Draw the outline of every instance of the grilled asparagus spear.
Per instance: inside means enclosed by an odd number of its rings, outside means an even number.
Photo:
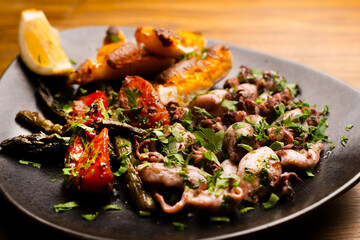
[[[130,141],[119,136],[114,137],[114,149],[118,158],[126,157],[125,158],[127,165],[127,170],[124,176],[126,183],[130,193],[131,197],[135,203],[139,210],[148,211],[152,211],[156,210],[156,205],[154,200],[152,196],[145,188],[142,181],[139,176],[134,166],[132,159],[135,159],[132,153],[132,147]]]
[[[43,131],[47,133],[56,133],[60,135],[63,135],[63,131],[64,127],[62,125],[56,124],[55,124],[51,121],[47,119],[40,117],[38,112],[33,112],[26,110],[17,113],[16,118],[16,120],[23,122],[31,127],[36,129],[37,130]]]
[[[56,134],[55,133],[51,135],[47,135],[41,132],[42,133],[37,133],[29,135],[21,135],[8,139],[7,139],[0,143],[0,147],[1,147],[3,151],[9,152],[31,154],[46,154],[52,152],[63,152],[65,153],[69,143],[70,137],[62,137]]]

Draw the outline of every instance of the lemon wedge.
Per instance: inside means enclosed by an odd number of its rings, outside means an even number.
[[[51,76],[65,76],[70,74],[73,70],[71,63],[65,53],[60,43],[58,31],[50,25],[43,11],[32,9],[27,9],[22,11],[18,35],[19,33],[19,45],[21,58],[27,67],[34,72],[40,75]]]

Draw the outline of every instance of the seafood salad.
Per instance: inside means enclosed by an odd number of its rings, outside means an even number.
[[[249,205],[261,202],[265,208],[273,208],[279,199],[291,198],[294,193],[290,183],[301,182],[301,178],[311,174],[320,159],[320,154],[328,137],[325,133],[327,126],[327,106],[321,112],[304,101],[296,98],[299,93],[298,84],[291,84],[282,76],[271,70],[259,70],[240,65],[238,77],[225,79],[232,66],[232,54],[227,46],[219,44],[208,46],[201,33],[185,32],[174,32],[166,29],[147,26],[139,27],[135,33],[136,43],[129,42],[119,28],[111,26],[104,35],[103,45],[99,50],[95,60],[87,59],[63,82],[58,79],[51,82],[39,81],[36,93],[48,120],[32,110],[21,110],[16,117],[17,121],[35,132],[30,135],[21,135],[3,141],[0,145],[3,152],[21,151],[25,155],[48,156],[54,154],[63,156],[62,172],[65,190],[75,194],[94,194],[107,199],[119,182],[125,182],[136,211],[147,212],[163,211],[170,214],[181,212],[186,206],[224,215],[239,208],[244,203]],[[223,89],[212,89],[213,85],[224,78]]]

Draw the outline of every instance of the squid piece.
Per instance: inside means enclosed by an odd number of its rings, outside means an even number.
[[[191,102],[189,106],[192,108],[195,106],[202,108],[203,108],[214,117],[221,117],[226,113],[228,112],[228,108],[225,107],[221,105],[221,104],[224,98],[225,99],[230,100],[231,96],[229,92],[225,90],[221,89],[218,89],[211,91],[208,93],[197,97]]]
[[[249,98],[247,99],[255,100],[258,94],[256,85],[248,83],[244,83],[232,88],[233,90],[234,91],[235,91],[244,98]]]
[[[150,52],[156,55],[164,57],[178,58],[187,53],[195,52],[199,53],[205,45],[206,41],[201,33],[191,32],[173,32],[169,30],[162,28],[154,28],[150,26],[145,26],[137,28],[135,34],[136,41],[140,44],[144,44],[145,48]]]
[[[140,75],[144,76],[157,74],[174,64],[175,60],[172,58],[159,57],[151,55],[145,50],[134,43],[128,42],[123,38],[119,38],[119,42],[114,42],[108,43],[105,37],[104,43],[107,43],[101,47],[97,54],[96,60],[88,59],[79,66],[74,73],[71,74],[68,81],[68,84],[77,84],[84,85],[91,82],[98,81],[117,80],[121,80],[128,75]]]
[[[282,173],[282,166],[275,153],[271,148],[265,146],[257,149],[246,154],[241,160],[238,167],[238,175],[241,179],[239,187],[240,186],[244,192],[244,200],[254,203],[258,202],[259,198],[265,194],[269,191],[269,186],[280,178]]]
[[[225,150],[226,149],[227,149],[229,156],[230,161],[239,162],[242,158],[247,152],[248,151],[243,148],[238,144],[246,144],[251,146],[254,142],[253,135],[254,137],[254,130],[252,126],[248,123],[244,122],[239,122],[231,125],[226,131],[225,137],[223,142]]]
[[[281,165],[284,167],[295,170],[303,170],[316,166],[319,161],[320,157],[320,154],[323,148],[323,144],[321,143],[311,143],[311,145],[308,150],[303,149],[299,151],[294,150],[290,149],[283,149],[276,151],[277,155],[281,158]]]
[[[161,101],[165,106],[170,102],[177,102],[181,106],[187,105],[196,95],[204,93],[209,90],[212,86],[226,76],[232,67],[232,55],[228,47],[221,45],[212,45],[205,51],[206,55],[204,58],[197,57],[193,57],[187,60],[180,61],[164,71],[159,75],[155,79],[157,83],[155,86],[161,97]]]
[[[180,123],[176,123],[176,124],[174,127],[179,133],[181,136],[183,140],[184,141],[178,142],[177,140],[176,145],[176,149],[177,151],[185,149],[195,143],[196,137],[195,139],[194,133],[191,132],[186,130]]]
[[[141,179],[145,182],[153,184],[160,184],[166,187],[176,187],[183,190],[182,198],[175,205],[170,205],[165,201],[164,197],[157,192],[154,195],[156,199],[160,204],[164,212],[169,213],[175,213],[181,211],[185,206],[189,205],[209,211],[217,212],[223,210],[229,210],[239,205],[243,198],[243,190],[239,187],[230,187],[230,183],[228,187],[221,189],[218,186],[213,193],[208,188],[208,184],[205,172],[200,172],[200,169],[192,166],[186,166],[186,168],[182,168],[181,166],[176,166],[172,168],[166,168],[163,163],[152,163],[148,166],[143,164],[138,166],[137,169],[139,172]],[[231,178],[230,175],[236,173],[236,166],[235,168],[227,166],[222,176]],[[230,197],[233,200],[227,201]],[[184,177],[184,176],[186,176],[186,181]],[[220,189],[222,191],[216,191]]]

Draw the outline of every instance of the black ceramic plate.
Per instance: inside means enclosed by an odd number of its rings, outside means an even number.
[[[300,64],[235,46],[229,45],[234,56],[234,67],[228,77],[235,77],[240,65],[265,70],[274,70],[285,76],[289,82],[298,82],[302,90],[301,98],[312,104],[317,104],[319,111],[327,104],[330,110],[327,133],[335,144],[335,148],[331,153],[326,149],[330,147],[326,145],[320,163],[315,170],[316,178],[304,178],[304,183],[294,183],[295,195],[291,200],[281,202],[273,209],[266,211],[260,205],[256,207],[256,211],[243,215],[236,212],[230,215],[231,223],[211,223],[207,214],[190,210],[180,214],[167,216],[162,214],[150,217],[141,217],[128,198],[125,190],[120,190],[117,195],[103,201],[97,200],[81,201],[80,207],[64,213],[54,213],[53,205],[73,200],[75,198],[62,189],[62,178],[58,176],[61,171],[59,162],[52,164],[43,164],[40,169],[19,164],[19,158],[0,154],[0,189],[3,195],[21,211],[44,224],[77,237],[95,239],[220,239],[244,235],[269,228],[308,213],[349,189],[360,180],[360,138],[359,129],[360,109],[356,107],[360,100],[360,92],[328,75]],[[40,111],[35,98],[33,80],[36,76],[27,70],[17,57],[3,75],[0,82],[0,101],[1,111],[0,140],[29,132],[14,121],[15,114],[20,110]],[[97,50],[100,46],[107,27],[88,27],[68,30],[61,32],[62,44],[69,57],[80,63],[89,57],[95,57]],[[122,211],[105,211],[100,208],[110,202],[123,206]],[[91,222],[81,219],[82,214],[94,213],[99,210],[98,220]],[[173,221],[185,223],[188,228],[185,232],[176,232],[172,224]],[[130,41],[134,41],[134,28],[122,28]],[[345,135],[349,138],[348,143],[344,148],[340,143],[340,138]],[[354,128],[347,132],[344,128],[349,124],[354,124]],[[209,44],[218,43],[209,39]],[[215,87],[222,87],[221,82]],[[48,159],[48,161],[59,161],[54,159]],[[56,182],[49,181],[58,178]],[[188,216],[189,211],[194,216]]]

